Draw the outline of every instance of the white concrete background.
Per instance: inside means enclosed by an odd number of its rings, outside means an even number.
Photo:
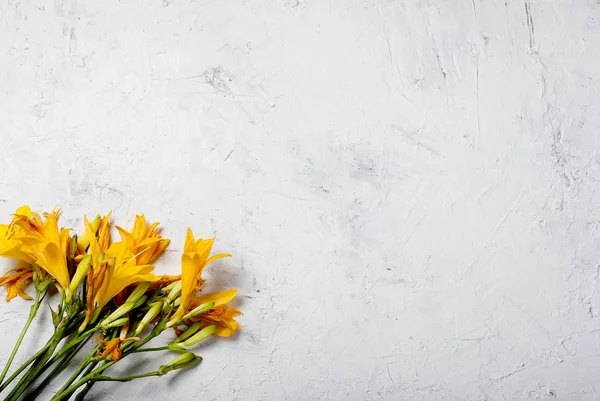
[[[200,367],[179,377],[97,386],[90,399],[267,400],[600,400],[600,232],[600,93],[600,2],[596,0],[460,0],[309,0],[26,1],[11,0],[0,4],[0,214],[5,221],[20,203],[48,209],[61,204],[65,221],[81,228],[81,214],[111,210],[122,224],[140,212],[161,221],[174,247],[159,271],[175,272],[186,225],[205,235],[217,234],[216,251],[231,251],[235,257],[213,266],[213,287],[238,286],[245,328],[237,338],[212,343],[198,350],[206,358]],[[24,301],[0,305],[3,360],[26,316]]]

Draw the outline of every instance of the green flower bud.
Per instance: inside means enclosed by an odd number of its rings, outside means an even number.
[[[112,328],[120,327],[124,325],[129,322],[129,318],[128,317],[124,317],[115,320],[102,327],[105,330]]]
[[[187,352],[180,355],[167,364],[161,366],[157,371],[159,375],[163,375],[171,371],[185,368],[193,366],[199,363],[203,358],[190,352]]]
[[[162,302],[155,302],[144,316],[141,321],[138,325],[134,333],[135,336],[138,336],[145,327],[157,316],[158,316],[162,309]]]
[[[214,325],[206,327],[195,334],[193,336],[182,342],[171,345],[178,346],[189,347],[194,345],[205,339],[213,334],[217,330],[218,326]]]
[[[203,322],[196,322],[191,325],[180,335],[174,340],[170,344],[175,344],[180,343],[184,341],[196,333],[200,327],[202,323]]]
[[[180,295],[182,288],[182,284],[181,280],[180,280],[175,283],[175,284],[171,290],[167,297],[167,302],[171,302]]]
[[[195,308],[191,311],[184,315],[181,320],[184,321],[200,314],[206,312],[214,307],[215,303],[213,302],[209,302],[200,305]]]
[[[141,282],[136,288],[127,299],[126,302],[134,302],[136,301],[145,294],[149,287],[150,283],[148,282]]]

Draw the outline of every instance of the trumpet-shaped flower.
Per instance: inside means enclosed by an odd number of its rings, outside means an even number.
[[[38,213],[33,213],[28,206],[22,206],[16,212],[10,225],[0,225],[0,255],[21,260],[31,265],[35,264],[42,268],[47,274],[54,278],[63,289],[68,288],[70,280],[67,262],[67,252],[70,238],[69,234],[70,230],[58,227],[59,210],[55,210],[50,213],[45,213],[43,220]]]
[[[209,257],[215,238],[195,240],[192,232],[189,227],[188,229],[184,245],[184,252],[181,258],[182,270],[181,281],[182,285],[181,294],[181,302],[174,316],[171,321],[175,322],[185,315],[190,309],[195,295],[201,288],[204,282],[201,276],[203,269],[213,261],[225,257],[232,256],[227,253],[222,253]]]
[[[59,285],[64,289],[69,289],[70,279],[67,263],[67,253],[70,242],[69,229],[62,228],[59,230],[58,225],[59,211],[56,210],[45,214],[45,220],[42,227],[42,233],[43,237],[42,241],[33,247],[34,252],[37,258],[36,264],[38,265],[50,275],[55,278]]]
[[[33,271],[30,266],[25,267],[20,267],[9,270],[3,277],[0,277],[0,286],[6,286],[7,292],[6,301],[9,301],[18,295],[24,299],[30,300],[32,299],[25,291],[25,289],[32,280],[33,275]]]
[[[135,221],[132,231],[128,231],[118,226],[116,226],[121,236],[122,241],[126,243],[128,248],[136,257],[137,264],[142,265],[152,264],[160,257],[167,247],[171,240],[161,237],[157,230],[159,222],[148,225],[144,215],[137,215]]]
[[[237,295],[237,289],[232,289],[223,292],[208,294],[196,297],[192,303],[192,307],[212,302],[216,305],[206,312],[191,318],[190,322],[201,322],[206,325],[217,325],[218,327],[214,334],[223,337],[229,336],[238,331],[239,327],[238,323],[234,318],[242,314],[240,311],[225,304],[230,301]]]
[[[96,236],[90,236],[89,253],[92,257],[91,265],[88,271],[87,282],[87,308],[86,319],[83,328],[89,322],[95,310],[101,309],[128,286],[142,282],[153,282],[160,279],[152,273],[154,265],[138,265],[136,259],[125,242],[114,242],[104,253]],[[86,230],[91,231],[93,230],[86,218],[85,222]]]
[[[10,225],[0,224],[0,256],[12,258],[20,260],[30,264],[35,263],[37,259],[33,247],[43,241],[43,236],[42,232],[43,224],[41,217],[36,213],[32,213],[28,206],[22,206],[17,210],[13,216],[13,220]]]

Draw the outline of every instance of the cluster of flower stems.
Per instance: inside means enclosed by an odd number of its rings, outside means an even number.
[[[239,330],[235,318],[240,312],[226,304],[236,296],[236,289],[208,294],[201,292],[204,281],[201,271],[211,262],[228,254],[210,255],[214,239],[196,239],[189,228],[181,257],[181,274],[172,276],[158,276],[153,273],[154,266],[170,243],[158,233],[158,223],[148,224],[144,216],[137,216],[132,230],[116,227],[122,240],[112,243],[110,216],[97,216],[91,222],[84,216],[84,232],[79,236],[72,234],[72,230],[58,227],[59,210],[41,214],[33,212],[26,205],[17,210],[9,224],[0,225],[0,255],[16,260],[19,264],[0,278],[0,285],[7,288],[7,301],[18,296],[32,300],[28,318],[0,374],[0,395],[5,401],[33,400],[42,394],[51,393],[51,401],[72,399],[82,400],[97,382],[124,382],[161,375],[198,364],[203,359],[189,349],[212,335],[228,336]],[[46,343],[17,367],[12,366],[21,344],[44,302],[50,300],[53,330]],[[114,376],[107,370],[129,355],[148,352],[174,353],[172,360],[152,371],[126,376]],[[176,334],[157,347],[147,343],[171,329]],[[36,296],[30,297],[26,291],[31,284]],[[81,360],[77,367],[73,360]]]

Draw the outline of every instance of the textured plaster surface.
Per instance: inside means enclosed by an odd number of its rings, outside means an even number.
[[[112,211],[116,220],[129,225],[136,212],[161,221],[173,244],[159,271],[176,273],[186,226],[203,235],[217,235],[216,250],[235,254],[209,268],[209,288],[238,287],[245,328],[237,338],[209,343],[197,350],[205,359],[200,366],[184,374],[123,384],[99,384],[90,399],[207,400],[568,400],[600,400],[600,116],[600,2],[593,0],[447,0],[234,0],[54,1],[1,1],[0,6],[0,216],[6,221],[17,206],[26,202],[39,209],[63,208],[63,222],[82,228],[81,214]],[[1,360],[5,360],[27,313],[26,302],[0,303]],[[162,360],[142,359],[137,366],[143,370],[158,365]],[[42,335],[32,335],[25,342],[30,349],[41,344]]]

